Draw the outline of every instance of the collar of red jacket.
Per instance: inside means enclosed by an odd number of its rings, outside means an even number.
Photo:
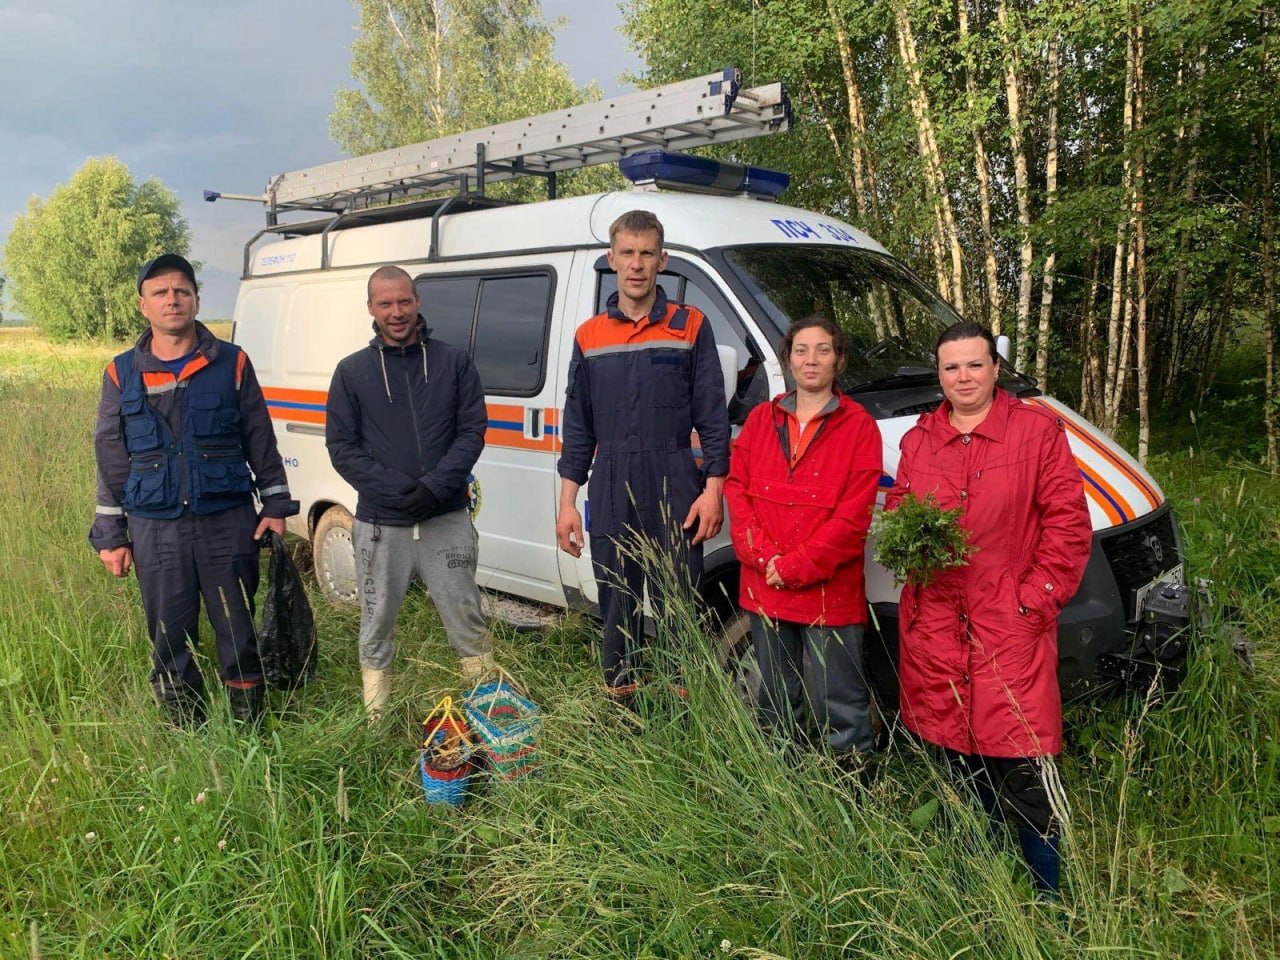
[[[985,419],[970,431],[971,435],[981,436],[995,442],[1003,442],[1007,432],[1011,405],[1019,402],[1003,389],[996,387],[993,403]],[[934,453],[947,443],[958,441],[962,434],[949,422],[949,415],[952,408],[949,401],[944,400],[932,413],[924,416],[919,424],[930,437],[931,449]]]
[[[796,415],[797,401],[797,392],[794,390],[780,396],[774,401],[777,408],[787,414],[792,419],[798,419]],[[833,389],[833,395],[828,402],[812,419],[817,420],[825,417],[839,409],[841,402],[841,395],[838,389]]]

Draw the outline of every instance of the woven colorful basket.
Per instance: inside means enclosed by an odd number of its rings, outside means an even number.
[[[419,763],[425,800],[430,804],[461,806],[465,801],[467,792],[474,770],[472,737],[466,718],[454,704],[451,697],[443,697],[423,722],[422,750]]]
[[[464,700],[465,711],[479,751],[485,758],[494,776],[503,782],[517,779],[537,770],[537,735],[541,720],[541,712],[536,704],[513,687],[509,679],[500,676],[496,679],[482,682]]]
[[[420,763],[421,777],[425,800],[428,804],[458,807],[465,803],[474,768],[470,762],[450,770],[438,769],[431,763],[428,751],[422,751]]]

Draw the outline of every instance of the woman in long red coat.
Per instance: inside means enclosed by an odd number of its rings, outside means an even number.
[[[802,657],[808,651],[815,682],[814,715],[840,764],[855,768],[873,744],[868,690],[862,671],[862,639],[867,616],[864,580],[864,547],[882,467],[881,437],[874,420],[860,405],[838,393],[834,380],[846,363],[844,332],[826,318],[810,317],[794,323],[785,335],[779,356],[792,374],[796,389],[752,410],[733,448],[726,489],[735,551],[741,563],[740,605],[751,613],[753,642],[762,677],[760,709],[763,724],[794,740],[805,703]]]
[[[1092,533],[1080,472],[1069,447],[1062,422],[1043,407],[1025,404],[996,386],[1000,362],[991,333],[975,323],[957,323],[944,332],[937,345],[939,377],[945,400],[903,436],[898,474],[885,509],[894,509],[907,492],[922,500],[931,494],[942,509],[961,509],[960,523],[977,549],[965,566],[944,571],[928,587],[903,587],[899,609],[901,712],[907,728],[947,751],[948,760],[973,782],[989,814],[1015,828],[1038,893],[1057,894],[1059,820],[1066,811],[1052,758],[1062,749],[1062,711],[1057,675],[1057,615],[1079,586],[1090,551]]]

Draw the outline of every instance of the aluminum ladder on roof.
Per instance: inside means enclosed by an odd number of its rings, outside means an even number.
[[[680,150],[789,130],[792,118],[786,87],[778,82],[747,89],[741,87],[741,73],[734,67],[721,71],[639,92],[432,140],[282,174],[271,181],[263,198],[271,223],[279,211],[305,210],[341,213],[461,186],[464,194],[471,177],[482,194],[484,184],[529,175],[548,177],[554,197],[554,173],[615,161],[633,153],[656,148]]]

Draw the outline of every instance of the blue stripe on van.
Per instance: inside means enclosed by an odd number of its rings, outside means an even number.
[[[311,404],[287,401],[275,400],[266,400],[268,408],[300,410],[306,410],[320,412],[324,412],[326,408],[325,404]]]
[[[1113,497],[1092,477],[1082,468],[1081,475],[1085,483],[1094,489],[1100,497],[1112,505],[1119,514],[1123,523],[1134,519],[1127,508],[1127,505],[1118,501]]]

